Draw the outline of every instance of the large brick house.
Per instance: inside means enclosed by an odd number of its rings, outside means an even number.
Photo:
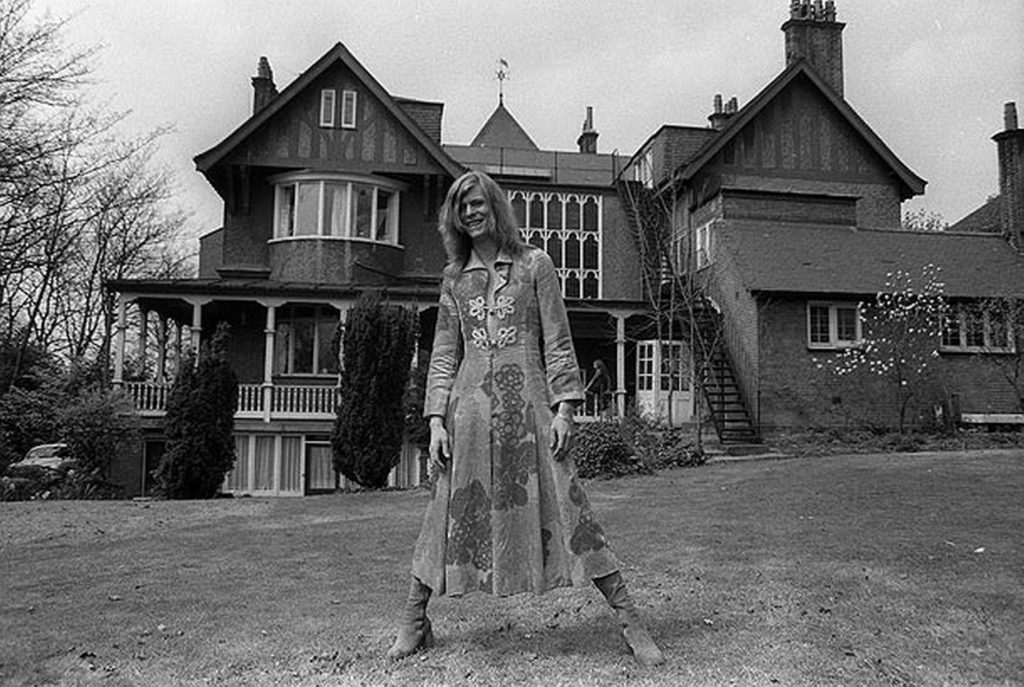
[[[944,382],[944,409],[974,417],[1020,413],[1015,391],[993,358],[1013,355],[1017,344],[993,313],[974,312],[971,305],[989,297],[1024,297],[1024,266],[1018,237],[1024,228],[1020,137],[1015,116],[1007,120],[1007,131],[997,135],[1002,183],[1002,218],[986,233],[958,231],[958,225],[945,232],[912,232],[901,226],[901,201],[922,193],[925,185],[882,141],[844,98],[842,32],[833,4],[794,0],[783,28],[787,67],[742,108],[717,96],[709,128],[663,126],[633,156],[624,174],[646,195],[663,198],[673,207],[672,236],[678,257],[720,314],[724,353],[750,423],[759,431],[895,416],[892,399],[844,397],[841,386],[822,373],[818,365],[861,339],[860,303],[873,299],[885,286],[888,274],[898,269],[917,275],[928,266],[937,268],[953,308],[937,364]]]
[[[484,169],[507,189],[526,239],[549,252],[559,272],[579,356],[587,378],[601,370],[582,415],[622,414],[632,408],[677,424],[709,411],[722,439],[755,439],[763,430],[832,422],[837,398],[813,385],[814,359],[856,342],[859,333],[858,304],[878,291],[892,265],[941,264],[950,296],[966,301],[993,294],[1024,295],[1024,262],[1012,244],[997,234],[908,232],[901,229],[901,202],[923,192],[925,183],[890,150],[843,98],[842,23],[836,22],[834,5],[794,0],[784,26],[787,68],[743,106],[717,98],[709,126],[663,126],[631,158],[601,153],[589,108],[574,150],[541,150],[501,101],[468,146],[441,142],[442,104],[393,96],[339,43],[279,93],[265,58],[253,78],[253,115],[215,147],[195,157],[197,167],[224,200],[223,226],[201,238],[199,277],[181,280],[124,280],[108,284],[120,302],[114,380],[130,393],[146,423],[145,451],[125,471],[130,493],[139,493],[163,446],[162,424],[167,388],[183,346],[195,346],[223,320],[232,326],[231,360],[242,381],[235,426],[238,461],[224,491],[255,494],[302,494],[336,487],[328,443],[338,380],[332,334],[362,290],[371,289],[420,313],[422,350],[430,347],[443,254],[435,228],[438,206],[450,182],[465,169]],[[1011,391],[993,374],[979,372],[977,340],[948,340],[943,357],[963,412],[1018,412]],[[672,272],[701,287],[701,310],[665,324],[649,315],[651,305],[673,289],[661,276]],[[673,251],[650,259],[642,210],[656,199],[664,209]],[[391,481],[416,485],[422,469],[411,446]],[[712,363],[703,412],[694,395],[695,360]],[[689,345],[709,319],[722,336],[713,354]],[[1019,212],[1010,218],[1017,233],[1023,229]]]

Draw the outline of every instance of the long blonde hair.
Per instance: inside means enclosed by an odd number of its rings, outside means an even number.
[[[454,181],[450,187],[440,211],[438,230],[441,235],[447,258],[446,272],[457,272],[464,267],[470,256],[472,241],[461,222],[460,206],[465,195],[475,188],[479,189],[490,207],[493,224],[493,237],[498,251],[515,258],[523,253],[527,245],[522,239],[508,196],[489,175],[478,171],[469,171]]]

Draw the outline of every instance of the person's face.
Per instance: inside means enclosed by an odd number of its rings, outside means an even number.
[[[459,204],[459,214],[461,223],[466,233],[473,241],[490,233],[492,224],[492,214],[490,206],[479,187],[475,186],[464,193]]]

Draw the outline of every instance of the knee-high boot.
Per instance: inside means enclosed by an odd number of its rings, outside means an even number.
[[[626,585],[619,571],[609,575],[594,579],[594,583],[605,597],[610,607],[614,610],[622,629],[623,637],[639,663],[645,666],[656,666],[665,662],[664,656],[647,631],[628,592]]]
[[[408,599],[403,614],[400,626],[394,643],[387,653],[387,657],[391,659],[399,659],[414,653],[419,650],[432,647],[434,643],[431,623],[426,614],[426,609],[432,590],[414,576],[411,581]]]

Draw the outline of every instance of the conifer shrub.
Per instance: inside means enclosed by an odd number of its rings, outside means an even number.
[[[343,362],[336,419],[332,434],[332,445],[335,468],[346,477],[367,488],[381,488],[386,485],[388,475],[400,460],[404,432],[405,398],[416,332],[415,315],[403,307],[382,303],[378,295],[368,294],[362,297],[348,314],[344,333]]]
[[[190,354],[182,363],[168,396],[165,423],[167,438],[166,450],[155,473],[157,491],[169,499],[213,498],[236,461],[232,432],[234,416],[237,408],[238,381],[225,356],[230,327],[225,323],[221,323],[210,341],[202,346],[197,363]]]

